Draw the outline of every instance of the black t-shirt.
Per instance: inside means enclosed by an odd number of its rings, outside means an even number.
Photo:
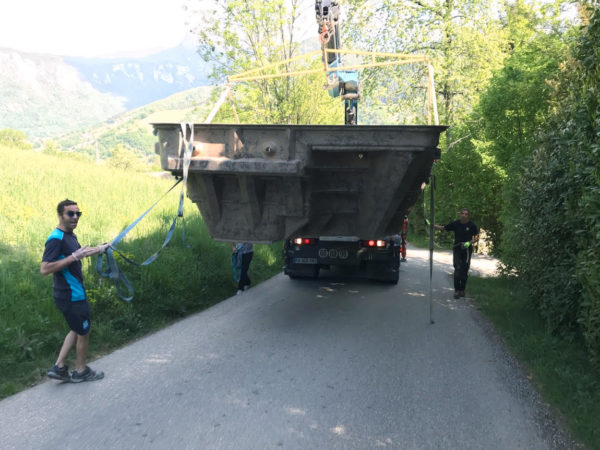
[[[473,237],[479,233],[477,226],[471,221],[464,224],[459,221],[461,220],[457,220],[444,226],[446,231],[454,231],[455,236],[454,241],[455,244],[458,243],[470,241]]]
[[[81,301],[86,300],[86,295],[83,283],[82,266],[81,261],[75,261],[59,271],[54,273],[54,298],[59,306],[71,301]],[[42,261],[47,262],[54,262],[69,256],[75,251],[81,247],[75,234],[66,232],[56,228],[50,235],[45,244],[45,250],[43,256]]]

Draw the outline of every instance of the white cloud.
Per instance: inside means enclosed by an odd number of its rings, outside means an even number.
[[[183,41],[187,33],[184,11],[181,6],[184,0],[28,0],[12,1],[3,1],[0,10],[3,18],[0,30],[0,47],[8,47],[26,51],[61,55],[98,57],[121,56],[139,56],[175,46]]]

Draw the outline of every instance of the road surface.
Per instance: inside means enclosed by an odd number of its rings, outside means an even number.
[[[281,275],[93,362],[91,366],[106,373],[105,380],[71,385],[50,380],[0,402],[0,446],[4,449],[98,448],[163,449],[526,449],[567,448],[571,445],[513,360],[469,299],[452,299],[451,256],[437,253],[433,283],[433,310],[435,325],[429,322],[429,278],[428,251],[409,249],[409,261],[402,265],[399,285],[389,285],[327,276],[317,280],[291,280]],[[473,261],[473,269],[484,275],[494,270],[493,260],[481,258]]]

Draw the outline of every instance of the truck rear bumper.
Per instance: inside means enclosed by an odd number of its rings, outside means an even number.
[[[368,278],[393,282],[397,282],[400,264],[400,254],[398,246],[391,244],[384,248],[369,248],[361,247],[359,242],[336,242],[320,243],[316,245],[295,245],[290,241],[286,241],[284,252],[285,263],[283,272],[293,278],[298,277],[317,277],[321,268],[329,268],[333,266],[349,269],[353,275],[364,276]]]

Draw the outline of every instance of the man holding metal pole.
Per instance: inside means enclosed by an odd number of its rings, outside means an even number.
[[[470,212],[468,208],[462,208],[460,212],[460,219],[449,223],[445,226],[437,225],[433,227],[437,230],[453,231],[455,236],[454,240],[453,251],[454,281],[454,290],[455,288],[454,298],[465,297],[465,292],[473,247],[477,241],[479,232],[477,225],[470,220]]]

